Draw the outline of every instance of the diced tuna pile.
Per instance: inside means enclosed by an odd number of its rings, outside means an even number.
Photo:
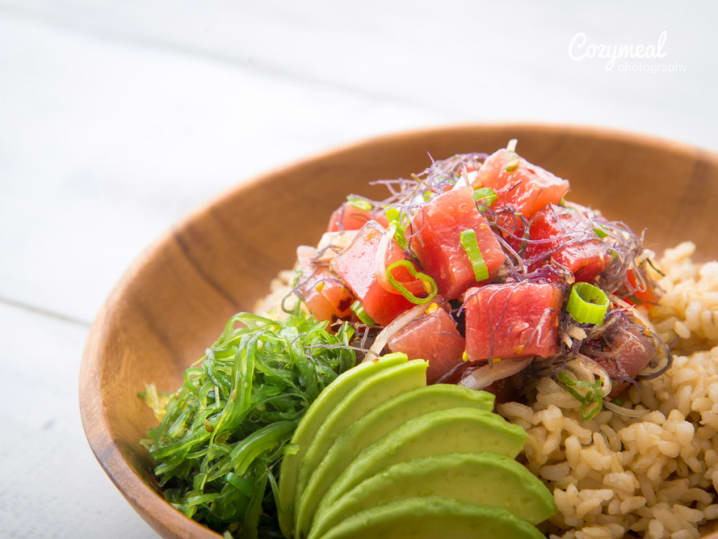
[[[462,155],[434,165],[400,194],[392,187],[392,196],[383,203],[352,196],[331,215],[328,231],[317,248],[301,246],[297,251],[300,280],[295,292],[302,298],[307,309],[320,321],[347,320],[362,328],[386,328],[391,333],[384,342],[391,351],[429,360],[428,381],[434,383],[453,373],[498,361],[554,357],[565,351],[560,329],[562,321],[568,318],[566,306],[572,282],[599,283],[611,267],[618,267],[616,245],[604,240],[607,234],[597,223],[600,214],[564,200],[570,183],[521,158],[510,145],[479,161],[474,153],[467,156],[462,168]],[[610,375],[634,377],[656,351],[648,344],[625,346],[621,332],[613,332],[608,340],[593,345]],[[606,348],[620,341],[627,357],[623,362],[620,353],[604,354]],[[635,269],[623,271],[627,288],[635,289]],[[631,298],[655,297],[651,289],[636,291]]]

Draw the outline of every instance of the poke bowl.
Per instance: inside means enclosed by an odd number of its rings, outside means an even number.
[[[98,462],[135,510],[161,535],[169,537],[215,537],[218,533],[179,512],[162,495],[148,451],[140,442],[157,422],[152,410],[137,394],[153,383],[159,392],[173,392],[184,383],[186,369],[202,356],[235,312],[254,312],[258,301],[267,296],[275,276],[295,265],[298,245],[316,245],[333,213],[352,192],[373,201],[385,198],[385,185],[369,185],[372,180],[402,178],[458,153],[493,152],[516,138],[521,157],[571,182],[570,201],[600,210],[608,221],[622,221],[639,234],[646,229],[644,245],[659,254],[680,244],[665,259],[696,282],[713,280],[711,266],[697,264],[718,258],[718,245],[711,225],[715,224],[714,207],[718,197],[718,157],[713,153],[672,141],[598,128],[555,125],[500,124],[452,126],[385,135],[321,154],[248,180],[188,216],[143,253],[111,292],[90,331],[80,374],[80,406],[85,433]],[[572,488],[558,476],[574,474],[575,465],[562,462],[531,462],[530,455],[527,463],[546,482],[561,491],[556,503],[564,506],[563,525],[591,528],[591,514],[604,513],[615,498],[614,511],[636,514],[648,505],[672,511],[680,504],[678,524],[651,513],[639,533],[664,531],[692,519],[704,534],[718,516],[715,494],[697,495],[703,501],[663,502],[659,491],[651,503],[646,485],[624,486],[622,473],[607,466],[601,475],[615,474],[613,483]],[[551,437],[553,425],[566,418],[550,418],[551,412],[509,406],[498,411],[530,432],[529,439],[552,440],[568,453],[572,428],[581,446],[578,451],[601,452],[582,424],[559,428],[564,434]],[[697,338],[684,319],[671,320],[671,335],[688,343],[713,341],[704,331]],[[704,450],[695,470],[684,473],[713,484],[712,454]],[[680,421],[667,414],[653,422],[681,437],[690,413],[682,413]],[[651,444],[648,434],[637,428],[623,433],[639,444]],[[667,488],[690,490],[695,485],[679,483],[669,473]],[[683,451],[664,436],[666,454]],[[694,420],[698,426],[712,411],[712,402],[703,415]],[[688,303],[675,309],[685,313]]]

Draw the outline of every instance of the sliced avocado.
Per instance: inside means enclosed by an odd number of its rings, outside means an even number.
[[[451,409],[428,413],[408,421],[394,431],[363,450],[335,481],[329,489],[318,506],[317,513],[324,513],[344,494],[363,481],[393,465],[422,457],[437,456],[453,453],[492,452],[513,458],[521,451],[526,439],[526,433],[521,427],[509,423],[500,416],[486,411],[469,408],[455,408]]]
[[[439,496],[465,502],[504,508],[520,518],[534,524],[544,521],[554,514],[556,510],[552,494],[540,480],[520,463],[505,456],[492,453],[455,453],[441,456],[421,458],[394,465],[364,481],[342,496],[324,513],[315,515],[309,539],[317,538],[346,519],[359,512],[406,498],[432,496]]]
[[[282,532],[287,537],[291,537],[294,518],[294,502],[300,463],[310,443],[326,418],[343,398],[353,390],[358,383],[383,370],[408,362],[406,354],[395,353],[386,355],[376,361],[370,361],[362,363],[340,375],[326,387],[309,407],[296,429],[289,446],[296,450],[292,453],[287,452],[283,457],[280,471],[278,516]]]
[[[376,373],[358,384],[335,408],[326,418],[308,447],[300,466],[295,499],[295,537],[299,537],[299,529],[300,502],[305,486],[335,440],[355,422],[389,399],[416,388],[425,387],[427,362],[423,360],[413,360]],[[306,525],[307,531],[311,521]]]
[[[332,445],[310,478],[299,499],[296,509],[299,536],[306,537],[317,505],[333,482],[351,463],[362,450],[401,426],[409,420],[429,412],[461,407],[466,407],[489,411],[493,409],[495,396],[488,392],[472,390],[461,386],[446,384],[429,385],[398,395],[378,406],[368,414],[354,422]]]
[[[323,539],[403,539],[534,539],[544,538],[543,534],[531,524],[515,516],[505,509],[470,503],[439,497],[406,498],[405,499],[363,511],[350,517],[321,537]]]

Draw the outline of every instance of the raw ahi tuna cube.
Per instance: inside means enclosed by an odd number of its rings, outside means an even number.
[[[466,338],[466,348],[469,360],[473,361],[494,358],[509,358],[527,356],[550,357],[559,351],[558,332],[558,322],[563,300],[563,290],[559,285],[523,282],[488,285],[469,289],[465,296]]]
[[[497,199],[491,209],[495,209],[510,206],[527,218],[531,218],[536,212],[548,204],[559,202],[569,189],[569,182],[560,178],[505,149],[501,149],[489,156],[480,168],[474,184],[474,188],[483,187],[490,187],[497,193]],[[515,221],[508,215],[503,215],[500,224],[506,225]]]
[[[600,343],[588,342],[581,348],[581,352],[593,358],[606,372],[613,381],[611,394],[612,398],[625,390],[636,377],[652,360],[656,359],[658,351],[654,340],[639,321],[634,320],[628,315],[620,317],[608,330]]]
[[[299,279],[301,293],[307,307],[314,317],[321,321],[332,321],[338,318],[346,318],[351,314],[350,307],[354,300],[351,293],[327,267],[318,266],[314,261],[317,249],[307,246],[297,247],[298,268],[302,273]]]
[[[537,212],[532,222],[529,235],[531,240],[541,240],[536,243],[529,243],[526,248],[525,259],[531,262],[529,267],[531,271],[554,260],[571,271],[577,281],[593,282],[605,268],[610,258],[608,245],[599,238],[594,230],[594,226],[583,216],[581,206],[566,207],[550,205]]]
[[[359,208],[347,202],[345,202],[336,210],[331,214],[328,231],[333,232],[347,230],[358,230],[369,221],[373,219],[377,221],[385,227],[388,222],[385,215],[380,211],[375,211]]]
[[[391,338],[388,343],[389,349],[393,352],[403,352],[411,359],[424,359],[428,361],[427,380],[429,384],[434,383],[455,366],[462,362],[462,357],[465,347],[465,340],[458,331],[455,323],[451,316],[443,309],[433,303],[426,309],[429,313],[411,322]]]
[[[389,291],[377,280],[377,255],[382,237],[387,231],[375,221],[369,221],[359,231],[353,242],[333,259],[330,266],[361,302],[366,313],[376,322],[381,325],[387,325],[399,314],[414,305],[397,291]],[[397,261],[406,259],[406,255],[392,238],[385,256],[385,268]],[[400,267],[391,272],[395,279],[411,290],[417,289],[409,283],[422,285],[407,272],[406,268]]]
[[[462,187],[442,194],[420,208],[411,223],[411,246],[425,271],[435,279],[440,294],[447,299],[456,299],[470,286],[476,282],[473,267],[466,252],[461,244],[460,237],[462,231],[470,229],[476,233],[477,242],[491,279],[504,262],[505,256],[496,238],[484,216],[479,212],[473,199],[473,190],[469,187]]]

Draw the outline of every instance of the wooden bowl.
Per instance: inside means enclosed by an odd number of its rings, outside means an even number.
[[[378,195],[380,189],[367,186],[368,180],[400,177],[427,167],[430,155],[437,159],[472,151],[493,151],[518,137],[520,153],[531,161],[571,181],[570,199],[602,209],[609,218],[621,218],[638,231],[647,227],[647,245],[658,250],[686,239],[696,242],[700,259],[718,258],[716,206],[718,202],[718,155],[689,146],[645,136],[587,127],[505,124],[501,125],[468,125],[420,130],[382,136],[318,155],[247,181],[193,213],[142,254],[109,295],[90,332],[84,353],[80,376],[80,406],[85,433],[98,462],[137,512],[160,534],[170,537],[213,537],[217,535],[174,510],[154,489],[148,455],[138,442],[156,420],[137,395],[146,382],[155,382],[161,391],[174,390],[180,384],[183,371],[216,338],[228,317],[239,310],[251,310],[256,300],[267,294],[270,280],[281,270],[292,266],[298,244],[315,244],[326,226],[330,214],[350,192]]]

